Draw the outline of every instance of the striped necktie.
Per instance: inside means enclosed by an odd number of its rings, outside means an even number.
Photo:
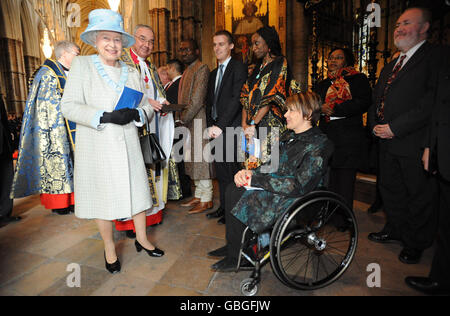
[[[403,55],[400,59],[399,61],[394,68],[385,86],[383,95],[380,101],[380,103],[377,110],[378,121],[380,122],[384,122],[384,110],[385,100],[391,84],[396,78],[399,72],[403,65],[403,63],[407,55]]]
[[[224,65],[222,63],[219,67],[219,75],[217,85],[215,89],[214,100],[212,110],[212,116],[213,120],[217,120],[218,116],[217,109],[217,104],[219,91],[223,75],[223,69]]]

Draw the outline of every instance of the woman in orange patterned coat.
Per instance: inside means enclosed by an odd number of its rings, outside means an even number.
[[[242,127],[249,143],[254,136],[261,140],[261,154],[257,160],[255,156],[250,155],[246,162],[246,168],[253,169],[270,160],[271,147],[276,138],[276,134],[281,135],[286,129],[286,123],[283,115],[286,111],[285,106],[285,99],[293,93],[300,92],[296,83],[292,78],[292,75],[286,59],[281,52],[281,46],[278,35],[274,27],[262,27],[252,37],[252,49],[258,61],[252,74],[244,85],[241,92],[241,103],[243,107],[242,114]],[[276,130],[278,127],[278,134]]]

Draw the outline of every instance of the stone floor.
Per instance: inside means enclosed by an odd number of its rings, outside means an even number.
[[[14,215],[21,215],[23,220],[0,228],[0,296],[11,295],[43,296],[56,295],[101,295],[114,296],[118,295],[181,296],[225,296],[240,295],[240,282],[251,274],[247,271],[236,273],[219,273],[212,271],[209,266],[218,260],[208,257],[206,253],[223,245],[225,228],[214,220],[208,220],[204,214],[188,215],[186,209],[178,205],[182,202],[170,202],[164,214],[163,224],[148,229],[149,238],[167,253],[163,258],[151,258],[143,252],[137,253],[132,240],[126,238],[123,233],[115,232],[117,251],[122,264],[122,273],[112,275],[106,271],[104,265],[102,242],[94,222],[79,219],[72,215],[61,216],[53,214],[40,205],[38,195],[16,200],[14,206]],[[356,256],[347,272],[337,281],[328,287],[314,291],[297,291],[283,285],[274,275],[269,264],[264,267],[258,296],[340,296],[345,295],[368,296],[382,296],[419,295],[404,284],[404,277],[410,275],[427,275],[431,261],[433,250],[428,248],[419,265],[404,265],[397,258],[402,246],[376,244],[367,240],[368,233],[382,228],[384,224],[384,214],[367,215],[368,204],[354,202],[360,231],[359,240]],[[369,288],[366,281],[373,271],[367,268],[370,263],[378,263],[381,269],[381,288]],[[68,281],[73,270],[70,263],[77,263],[81,268],[80,287],[68,287]]]

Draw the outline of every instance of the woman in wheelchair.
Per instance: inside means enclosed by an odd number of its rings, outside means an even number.
[[[230,185],[227,189],[227,203],[225,207],[226,237],[227,246],[208,252],[209,256],[226,257],[212,265],[212,269],[222,272],[228,272],[235,271],[239,256],[242,235],[247,226],[255,233],[259,234],[272,227],[280,215],[298,198],[320,187],[326,176],[328,162],[333,150],[332,144],[316,125],[320,117],[321,101],[319,96],[311,91],[293,95],[286,100],[286,111],[285,116],[288,130],[280,138],[279,163],[277,171],[270,173],[261,173],[263,166],[253,170],[241,170],[234,177],[235,184]],[[247,190],[244,186],[258,187],[263,190]]]

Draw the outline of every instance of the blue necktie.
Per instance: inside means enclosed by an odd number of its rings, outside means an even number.
[[[217,105],[219,90],[221,83],[223,75],[223,66],[224,66],[223,64],[219,66],[219,75],[217,85],[215,89],[214,100],[212,110],[212,116],[213,120],[217,120],[218,116],[217,111]]]

